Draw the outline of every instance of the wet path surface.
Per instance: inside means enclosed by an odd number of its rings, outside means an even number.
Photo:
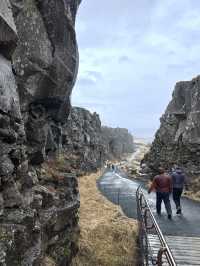
[[[171,198],[171,203],[173,211],[173,218],[171,221],[167,219],[167,216],[165,210],[164,205],[162,205],[162,216],[158,217],[155,210],[156,200],[155,193],[148,194],[145,188],[144,189],[145,196],[148,200],[159,225],[164,235],[191,236],[200,237],[200,203],[184,198],[182,198],[183,215],[177,217],[174,203]],[[111,201],[116,204],[119,204],[126,215],[131,218],[137,218],[136,197],[136,189],[141,184],[137,181],[133,181],[128,179],[121,173],[115,173],[111,171],[107,171],[98,181],[98,186],[103,195],[107,197]]]

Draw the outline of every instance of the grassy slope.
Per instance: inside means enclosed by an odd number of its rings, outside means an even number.
[[[82,265],[87,266],[130,266],[137,265],[137,246],[136,242],[137,236],[137,222],[124,216],[118,206],[116,206],[108,201],[101,195],[96,186],[96,181],[99,176],[98,174],[92,174],[80,178],[79,183],[81,201],[80,214],[80,225],[81,233],[79,245],[80,250],[78,255],[73,262],[73,266],[78,266]]]

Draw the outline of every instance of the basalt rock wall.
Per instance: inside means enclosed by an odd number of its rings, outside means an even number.
[[[131,153],[134,151],[134,147],[133,136],[129,133],[127,129],[123,128],[115,128],[105,127],[106,126],[102,127],[102,132],[103,142],[106,148],[108,159],[119,159],[124,155],[130,153]]]
[[[190,81],[183,82],[179,82],[176,84],[172,99],[167,108],[165,114],[161,118],[161,124],[159,129],[156,134],[155,139],[152,145],[150,152],[145,156],[145,160],[151,169],[155,169],[159,166],[163,166],[169,169],[175,164],[183,168],[190,175],[200,175],[200,76],[198,76]]]
[[[77,107],[73,107],[69,116],[68,120],[66,124],[63,128],[62,137],[62,144],[65,151],[65,156],[66,154],[71,162],[72,162],[75,169],[79,169],[81,173],[94,171],[101,167],[106,158],[106,146],[104,145],[101,130],[101,123],[98,113],[90,113],[87,109]]]
[[[119,128],[112,128],[101,126],[101,122],[98,113],[92,113],[85,109],[77,107],[73,107],[66,123],[62,130],[62,145],[65,151],[66,158],[70,164],[71,169],[79,169],[80,173],[81,174],[97,170],[99,168],[103,165],[106,160],[113,160],[121,158],[128,153],[132,153],[134,150],[133,138],[127,129]]]
[[[75,17],[80,0],[0,0],[0,7],[0,261],[1,265],[15,266],[44,265],[45,257],[52,257],[57,265],[69,265],[71,259],[77,249],[75,240],[78,233],[77,218],[77,212],[79,204],[76,175],[61,172],[57,178],[49,174],[40,166],[47,159],[49,154],[55,154],[61,146],[62,125],[66,122],[70,109],[70,95],[76,78],[78,66],[78,53],[75,30]]]

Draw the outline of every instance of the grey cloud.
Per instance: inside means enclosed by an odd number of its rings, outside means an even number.
[[[86,32],[80,32],[78,36],[79,44],[80,47],[85,48],[91,47],[89,48],[96,47],[102,47],[106,46],[109,42],[109,40],[111,37],[112,36],[108,33],[110,32],[103,31],[100,29],[92,27],[89,26]]]
[[[93,79],[85,77],[81,77],[83,78],[79,78],[77,82],[78,84],[78,86],[83,87],[81,86],[85,87],[89,87],[87,86],[92,87],[96,85],[96,81],[93,80]]]
[[[91,71],[87,71],[87,74],[91,77],[97,81],[99,80],[103,80],[103,76],[101,72],[90,70]]]
[[[200,61],[192,60],[182,60],[182,63],[180,60],[180,63],[176,63],[168,64],[167,65],[168,70],[173,71],[177,71],[174,73],[179,72],[183,72],[185,70],[191,70],[193,73],[195,69],[197,74],[200,68]]]
[[[175,51],[171,50],[168,52],[168,56],[172,56],[176,55]]]
[[[102,55],[101,57],[97,56],[99,57],[94,57],[92,61],[93,66],[96,67],[99,65],[105,64],[109,64],[114,62],[114,60],[113,56],[109,55]]]
[[[80,53],[80,64],[79,79],[73,94],[72,101],[81,103],[90,109],[99,112],[102,119],[107,124],[127,127],[137,135],[153,135],[159,124],[159,118],[164,111],[169,100],[176,81],[190,79],[200,73],[200,57],[199,48],[200,38],[199,21],[200,1],[194,0],[133,0],[104,0],[100,1],[88,0],[81,3],[76,27]]]
[[[168,69],[173,70],[171,71],[178,70],[182,70],[188,65],[181,64],[177,64],[173,63],[175,64],[169,64],[167,65]]]
[[[129,57],[124,55],[125,56],[120,56],[118,60],[119,63],[131,63],[132,61],[133,60]]]

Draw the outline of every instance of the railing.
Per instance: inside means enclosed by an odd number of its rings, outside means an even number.
[[[148,202],[145,197],[141,188],[142,187],[138,187],[136,194],[137,206],[137,211],[139,223],[139,239],[141,251],[141,256],[142,260],[141,265],[145,266],[156,265],[160,266],[164,265],[175,266],[177,265],[174,259],[170,249],[167,244],[164,237],[154,216],[152,212]],[[157,255],[155,251],[151,245],[150,236],[152,240],[155,237],[156,243],[160,246],[156,248]]]

